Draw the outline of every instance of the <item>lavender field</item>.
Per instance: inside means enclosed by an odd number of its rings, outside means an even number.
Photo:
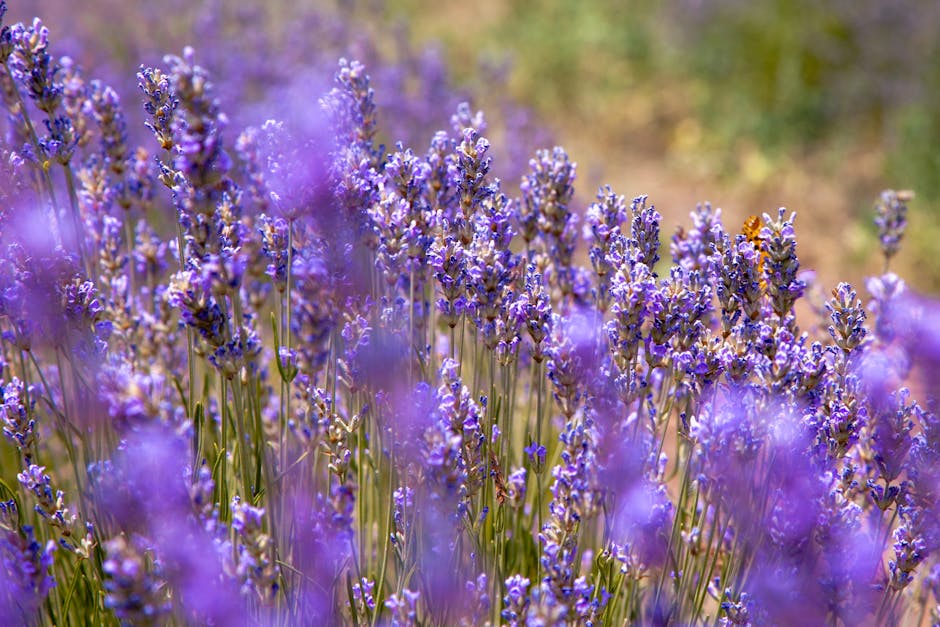
[[[940,625],[940,301],[918,293],[894,272],[916,193],[889,189],[870,201],[881,271],[860,285],[825,284],[798,261],[802,207],[756,212],[742,223],[703,201],[682,225],[666,224],[653,199],[636,190],[590,189],[583,209],[574,199],[579,169],[525,106],[507,96],[489,118],[462,99],[445,61],[433,52],[362,37],[359,60],[345,57],[349,22],[307,13],[312,40],[256,31],[250,40],[208,35],[156,58],[143,46],[111,59],[106,44],[88,45],[87,59],[57,49],[80,32],[50,32],[41,19],[13,23],[0,0],[0,89],[5,113],[0,167],[0,625],[676,625]],[[49,0],[58,20],[70,3]]]

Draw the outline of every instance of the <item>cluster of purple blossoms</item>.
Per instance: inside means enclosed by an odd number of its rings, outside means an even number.
[[[6,152],[14,201],[0,213],[0,423],[3,428],[0,518],[0,623],[76,623],[93,616],[120,623],[531,624],[895,624],[936,606],[940,536],[940,430],[932,371],[940,360],[936,302],[915,296],[893,273],[869,281],[870,301],[840,282],[813,322],[798,304],[810,286],[801,270],[793,214],[784,210],[727,230],[720,210],[700,204],[670,242],[671,263],[661,258],[661,216],[645,196],[626,198],[603,186],[582,216],[575,198],[576,166],[562,148],[536,151],[518,185],[499,180],[483,114],[463,103],[426,149],[386,136],[378,83],[355,61],[341,61],[332,86],[315,104],[270,103],[277,116],[238,132],[247,111],[226,112],[212,77],[190,48],[136,75],[147,133],[140,132],[117,90],[86,76],[74,60],[52,56],[48,30],[38,21],[0,31],[0,94],[9,116]],[[885,192],[876,219],[886,260],[895,255],[906,222],[909,193]]]

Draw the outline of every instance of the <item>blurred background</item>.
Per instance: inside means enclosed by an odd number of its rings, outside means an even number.
[[[476,1],[196,0],[13,0],[8,21],[27,20],[38,14],[51,29],[55,54],[70,54],[90,78],[102,78],[122,94],[132,126],[143,130],[134,77],[139,64],[159,64],[163,55],[193,44],[199,62],[209,68],[234,130],[272,118],[312,116],[340,56],[360,58],[372,75],[387,145],[399,138],[423,152],[434,130],[445,128],[462,99],[485,112],[499,176],[513,189],[534,149],[560,143],[579,164],[578,205],[587,206],[603,182],[628,197],[646,193],[664,216],[663,233],[667,239],[699,201],[722,207],[725,226],[732,231],[748,217],[784,206],[795,212],[801,265],[817,272],[819,287],[828,292],[839,279],[856,283],[882,269],[871,209],[881,188],[913,189],[907,236],[891,267],[920,291],[940,294],[940,2],[929,0],[483,0]]]

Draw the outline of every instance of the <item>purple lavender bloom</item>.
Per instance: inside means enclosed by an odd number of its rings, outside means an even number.
[[[868,410],[864,403],[859,402],[859,382],[856,376],[849,375],[843,385],[831,384],[827,387],[826,396],[817,410],[812,423],[818,430],[817,436],[832,459],[837,459],[845,455],[859,439],[861,428],[868,424]]]
[[[722,331],[727,336],[744,315],[744,324],[760,318],[762,303],[762,280],[760,270],[760,254],[754,244],[747,240],[744,235],[738,234],[733,241],[726,234],[716,247],[715,262],[718,267],[715,290],[721,309]]]
[[[450,120],[451,126],[457,135],[463,135],[464,131],[469,128],[474,130],[481,135],[487,132],[487,123],[482,111],[473,112],[472,108],[468,102],[462,102],[457,105],[456,112],[451,116]]]
[[[184,463],[191,458],[188,440],[162,425],[155,424],[128,434],[112,465],[105,467],[95,493],[97,507],[108,514],[127,536],[139,535],[149,540],[149,547],[161,568],[160,576],[172,592],[175,607],[199,622],[237,623],[244,618],[245,605],[231,573],[232,546],[219,535],[224,532],[215,518],[203,519],[206,504],[194,502],[191,492],[192,472]]]
[[[154,135],[162,149],[169,151],[175,146],[174,131],[176,112],[179,106],[179,101],[169,76],[159,68],[141,67],[137,75],[139,89],[145,95],[144,108],[150,119],[145,123]]]
[[[89,84],[91,105],[93,109],[95,119],[99,126],[101,134],[102,151],[106,159],[108,166],[112,173],[118,176],[123,174],[128,165],[129,153],[127,127],[124,115],[120,103],[120,98],[114,90],[99,81],[93,81]]]
[[[773,220],[765,214],[764,219],[766,224],[760,232],[761,252],[766,253],[763,265],[763,271],[766,278],[766,291],[773,309],[782,322],[791,311],[794,303],[803,293],[806,284],[798,278],[799,264],[796,254],[796,238],[792,223],[796,213],[784,220],[785,208],[779,208],[777,220]]]
[[[258,220],[259,224],[258,230],[261,234],[261,251],[268,260],[268,266],[265,272],[270,277],[278,291],[283,293],[287,286],[287,258],[290,253],[287,249],[287,233],[288,225],[286,221],[281,218],[272,219],[263,214]]]
[[[895,540],[893,545],[894,557],[888,564],[890,575],[889,585],[895,590],[902,590],[915,580],[912,574],[920,563],[924,561],[928,554],[927,544],[923,538],[912,535],[907,525],[901,525],[894,532],[893,536]]]
[[[444,223],[452,224],[456,216],[457,206],[455,191],[453,184],[456,180],[457,157],[454,151],[454,141],[443,131],[439,131],[433,137],[426,158],[429,169],[427,180],[427,189],[431,208],[440,218]]]
[[[227,322],[218,303],[211,293],[209,283],[198,271],[188,270],[176,274],[172,279],[167,294],[169,304],[179,310],[183,321],[198,332],[201,337],[214,349],[224,345],[226,340],[223,334]]]
[[[579,315],[565,318],[554,314],[552,325],[552,336],[546,352],[548,357],[547,374],[553,386],[553,395],[566,419],[570,419],[580,407],[586,391],[585,386],[587,378],[591,376],[590,369],[591,364],[585,349],[592,350],[593,329],[587,316]]]
[[[511,212],[508,199],[500,194],[485,204],[482,212],[478,217],[474,237],[468,252],[468,261],[465,271],[469,310],[487,348],[494,349],[498,340],[497,331],[497,320],[514,319],[506,315],[508,302],[512,300],[511,286],[518,260],[508,248],[513,234],[509,220]]]
[[[107,316],[94,284],[90,281],[77,280],[63,287],[63,310],[71,338],[71,350],[76,357],[83,361],[91,361],[102,356],[106,352],[113,325]]]
[[[711,289],[709,284],[703,282],[700,274],[696,271],[688,272],[677,266],[672,268],[669,280],[663,282],[659,289],[648,293],[649,297],[647,305],[651,322],[651,328],[645,344],[646,358],[651,367],[661,365],[668,356],[671,343],[674,337],[677,351],[687,351],[703,334],[705,330],[703,318],[710,308],[711,296]]]
[[[644,264],[636,264],[631,266],[627,265],[616,271],[611,283],[611,294],[613,301],[611,308],[612,320],[606,323],[606,327],[610,349],[617,365],[623,373],[631,372],[637,361],[639,350],[643,340],[643,325],[651,314],[650,307],[657,290],[654,277],[649,268]]]
[[[177,148],[175,168],[185,176],[192,188],[188,191],[187,208],[190,212],[207,214],[213,212],[220,197],[218,185],[231,166],[230,160],[223,148],[222,137],[227,121],[213,95],[207,72],[195,63],[195,51],[188,47],[183,50],[182,57],[168,56],[165,61],[170,67],[169,75],[172,82],[174,95],[179,99],[179,114],[174,118],[172,127]]]
[[[916,402],[908,403],[910,391],[904,387],[882,399],[879,392],[869,396],[871,403],[871,446],[874,453],[874,458],[881,477],[887,486],[898,478],[904,469],[907,456],[913,444],[911,433],[915,425],[914,417],[918,417],[923,412]]]
[[[637,262],[643,263],[652,271],[659,259],[659,242],[661,216],[655,209],[653,205],[647,206],[648,196],[642,195],[633,199],[630,210],[632,215],[630,239],[631,248]]]
[[[826,303],[825,307],[829,313],[833,324],[828,327],[829,333],[839,348],[846,353],[850,353],[862,343],[866,335],[867,331],[864,325],[866,317],[861,301],[857,299],[857,294],[848,283],[842,282],[832,292],[833,300]]]
[[[570,215],[569,204],[573,195],[573,183],[576,177],[576,165],[570,162],[566,153],[561,147],[555,147],[552,151],[544,150],[537,151],[535,157],[529,161],[531,173],[524,176],[520,186],[522,201],[519,208],[520,234],[528,247],[538,238],[540,233],[549,240],[544,243],[547,252],[561,236],[569,220]]]
[[[712,261],[713,250],[724,234],[721,219],[721,208],[713,209],[710,203],[698,204],[691,214],[693,228],[687,232],[680,226],[671,239],[670,248],[671,255],[674,263],[682,266],[688,270],[700,270],[705,276],[712,277],[714,267]]]
[[[45,472],[45,467],[31,464],[22,472],[17,475],[19,482],[27,491],[32,493],[37,502],[34,509],[54,527],[59,528],[64,535],[69,535],[77,517],[64,504],[64,494],[61,490],[53,491],[51,479]]]
[[[450,228],[464,246],[468,246],[472,242],[474,235],[475,217],[485,202],[497,193],[497,187],[489,181],[487,176],[491,166],[491,158],[487,154],[490,144],[478,131],[471,127],[467,127],[462,132],[462,138],[455,148],[456,162],[451,183],[455,191],[459,209]]]
[[[524,286],[518,299],[509,305],[510,315],[515,315],[527,332],[532,344],[531,351],[531,358],[537,363],[541,363],[544,358],[544,340],[551,334],[553,321],[552,306],[548,295],[543,284],[542,275],[536,271],[535,264],[531,264],[525,269]]]
[[[470,624],[477,625],[485,623],[489,616],[489,612],[491,604],[488,592],[488,583],[486,573],[480,573],[475,580],[467,581],[465,585],[467,598],[466,600],[469,607],[462,619]]]
[[[589,257],[597,279],[595,290],[595,301],[600,311],[607,311],[610,301],[610,288],[613,274],[617,269],[611,256],[612,250],[618,238],[622,237],[622,228],[628,217],[625,201],[623,195],[616,195],[608,185],[598,191],[596,202],[592,203],[585,212],[584,236],[590,244]]]
[[[184,416],[183,408],[178,405],[178,394],[167,380],[166,376],[158,371],[144,372],[134,370],[129,363],[117,362],[104,367],[98,377],[99,396],[107,408],[108,415],[119,432],[132,428],[137,428],[155,421],[178,425],[182,423]]]
[[[50,591],[56,584],[55,577],[48,572],[53,565],[53,554],[56,547],[51,539],[44,547],[37,541],[32,527],[28,526],[19,527],[17,510],[15,501],[0,502],[0,572],[4,573],[3,581],[0,585],[0,616],[3,620],[26,624],[34,620],[36,613]]]
[[[165,584],[146,560],[146,543],[139,536],[129,542],[125,536],[116,536],[104,544],[107,557],[102,565],[102,569],[107,578],[103,585],[106,591],[105,606],[111,609],[123,625],[159,625],[171,608]]]
[[[238,558],[237,575],[244,580],[243,592],[250,590],[255,592],[261,602],[268,602],[278,589],[279,568],[275,563],[271,538],[264,530],[264,520],[265,510],[240,501],[239,497],[234,497],[231,504],[231,526],[235,533]]]
[[[332,121],[335,139],[330,172],[334,187],[334,193],[347,221],[346,228],[353,227],[360,236],[369,232],[367,209],[378,197],[378,171],[384,148],[374,146],[374,139],[377,132],[376,110],[373,91],[363,65],[357,61],[350,62],[341,58],[335,79],[336,85],[321,101],[321,107]]]
[[[57,116],[51,120],[44,120],[43,123],[46,128],[46,135],[39,139],[39,145],[42,152],[46,157],[62,165],[68,165],[77,147],[78,139],[74,127],[70,118],[63,116]]]
[[[469,499],[478,492],[484,483],[487,465],[483,455],[483,447],[486,437],[482,427],[484,410],[471,396],[470,392],[458,375],[458,362],[445,358],[440,371],[441,384],[437,393],[437,407],[431,417],[433,422],[424,432],[424,457],[428,468],[429,482],[432,498],[442,502],[446,511],[452,502],[456,511],[466,511]]]
[[[133,254],[135,271],[145,279],[161,277],[168,266],[169,255],[167,242],[161,239],[146,220],[139,220],[135,228],[135,238]]]
[[[373,595],[375,582],[363,577],[357,582],[352,585],[353,601],[356,607],[355,607],[357,615],[368,616],[375,610],[375,599]]]
[[[532,442],[524,448],[524,452],[529,459],[530,462],[537,468],[544,464],[547,452],[544,446],[536,442]]]
[[[416,591],[412,591],[408,589],[404,589],[401,594],[392,594],[385,602],[385,607],[392,613],[391,622],[391,627],[411,627],[417,624],[417,605],[420,593]]]
[[[428,262],[436,280],[440,294],[436,304],[442,320],[450,328],[454,328],[467,307],[465,277],[467,264],[465,248],[456,237],[448,236],[444,240],[438,239],[429,250]]]
[[[26,387],[18,378],[14,377],[7,383],[0,382],[0,397],[3,401],[0,405],[0,421],[4,435],[15,445],[27,464],[31,461],[37,436],[35,419],[33,417],[35,409],[35,386]]]
[[[53,115],[61,102],[62,92],[62,85],[57,79],[60,68],[48,51],[49,41],[49,31],[37,16],[30,27],[21,23],[14,25],[10,31],[13,50],[10,59],[10,67],[12,76],[22,84],[27,93],[36,103],[37,108],[49,115]]]
[[[913,193],[905,191],[884,190],[875,205],[875,216],[874,220],[879,232],[880,244],[887,263],[893,255],[897,253],[907,222],[907,204],[913,197]]]
[[[501,612],[501,617],[509,621],[510,626],[515,627],[525,620],[529,600],[528,597],[528,589],[530,584],[530,580],[518,574],[510,577],[505,580],[505,587],[506,593],[503,599],[505,609]]]

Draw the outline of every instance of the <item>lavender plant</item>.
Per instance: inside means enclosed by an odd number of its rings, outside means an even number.
[[[720,211],[702,204],[671,241],[672,265],[660,260],[661,217],[645,195],[630,202],[605,186],[577,229],[574,164],[560,147],[535,153],[516,197],[492,172],[484,118],[463,105],[429,146],[381,145],[375,92],[363,64],[340,60],[332,90],[308,101],[309,127],[272,122],[236,129],[193,48],[137,74],[150,144],[134,146],[118,93],[51,54],[50,33],[38,22],[2,27],[10,195],[0,214],[0,421],[0,616],[5,624],[351,624],[355,625],[894,624],[938,620],[937,550],[940,546],[940,433],[932,368],[940,359],[937,303],[912,295],[892,273],[872,279],[868,306],[846,282],[833,289],[822,324],[805,320],[794,216],[783,209],[738,231],[724,226]],[[886,260],[897,252],[908,195],[884,192],[878,216]]]

